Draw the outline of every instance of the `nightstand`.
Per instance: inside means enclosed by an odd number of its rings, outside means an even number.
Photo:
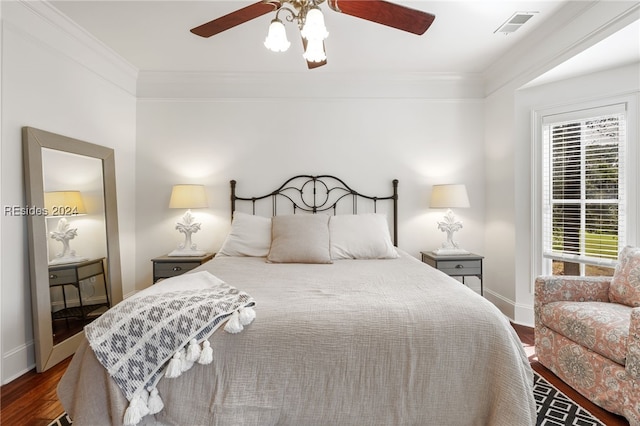
[[[150,260],[153,262],[153,283],[155,283],[159,280],[180,275],[212,259],[215,255],[215,253],[208,253],[202,256],[172,256],[164,255]]]
[[[421,254],[423,262],[453,277],[461,277],[464,285],[464,277],[471,276],[477,277],[480,281],[480,294],[483,295],[483,256],[471,253],[458,255],[439,255],[429,251],[423,251]]]
[[[109,294],[106,284],[104,262],[105,257],[73,263],[49,265],[48,269],[49,273],[49,288],[60,287],[62,290],[64,308],[52,313],[52,320],[74,318],[78,318],[83,320],[96,318],[106,311],[110,307]],[[85,280],[93,280],[102,275],[101,281],[104,287],[106,301],[99,303],[92,303],[86,304],[83,298],[81,282]],[[78,300],[79,306],[73,306],[69,307],[65,287],[70,285],[76,288],[78,295]]]

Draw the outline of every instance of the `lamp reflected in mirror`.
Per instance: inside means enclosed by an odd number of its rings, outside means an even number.
[[[70,245],[70,241],[78,236],[78,228],[72,228],[67,218],[73,216],[84,215],[87,213],[82,196],[80,191],[55,191],[44,193],[45,208],[48,218],[60,217],[55,230],[49,232],[50,238],[62,243],[62,251],[56,254],[55,258],[49,261],[50,265],[80,262],[87,260],[89,258],[77,255],[76,251],[71,249]]]
[[[176,225],[175,229],[184,234],[185,238],[184,242],[178,245],[178,248],[167,255],[169,256],[202,256],[206,254],[206,251],[198,249],[196,244],[192,243],[192,235],[201,229],[201,223],[195,221],[195,218],[191,212],[191,209],[208,207],[204,185],[181,184],[179,185],[174,185],[172,191],[169,206],[169,208],[187,209],[186,213]]]

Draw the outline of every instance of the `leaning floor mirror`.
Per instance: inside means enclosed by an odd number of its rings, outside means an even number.
[[[28,222],[29,256],[36,370],[41,373],[73,354],[83,338],[83,327],[122,299],[115,175],[114,151],[109,148],[30,127],[23,127],[23,140],[26,200],[29,207]]]

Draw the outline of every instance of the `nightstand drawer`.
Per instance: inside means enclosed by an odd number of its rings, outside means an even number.
[[[440,254],[428,251],[421,252],[422,262],[427,264],[432,267],[439,270],[452,277],[461,277],[464,285],[465,283],[465,277],[475,277],[479,279],[480,283],[480,295],[483,295],[483,257],[472,253],[449,255]]]
[[[167,278],[175,276],[180,275],[195,268],[200,265],[200,262],[178,262],[174,263],[155,263],[155,275],[160,278]]]
[[[103,262],[99,260],[99,262],[92,263],[78,268],[78,280],[81,281],[104,273]]]
[[[151,259],[153,263],[153,281],[154,283],[162,279],[174,277],[194,269],[206,262],[212,259],[215,255],[214,253],[208,253],[202,256],[170,256],[166,255]]]
[[[54,286],[66,284],[77,284],[76,273],[74,269],[61,269],[63,270],[49,271],[49,285]]]
[[[481,261],[477,260],[454,260],[450,261],[438,261],[438,269],[450,275],[478,275],[482,274],[482,268]]]

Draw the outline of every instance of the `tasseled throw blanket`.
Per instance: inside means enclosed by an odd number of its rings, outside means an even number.
[[[146,414],[154,414],[162,410],[163,404],[155,386],[163,375],[168,378],[177,377],[196,363],[209,364],[213,359],[212,349],[207,339],[221,324],[228,320],[224,330],[231,333],[238,333],[255,318],[254,301],[249,295],[223,282],[205,271],[172,278],[173,283],[167,292],[153,291],[129,298],[116,305],[85,328],[86,337],[97,358],[120,388],[130,404],[123,419],[125,425],[136,425]],[[181,287],[185,290],[171,290]]]

